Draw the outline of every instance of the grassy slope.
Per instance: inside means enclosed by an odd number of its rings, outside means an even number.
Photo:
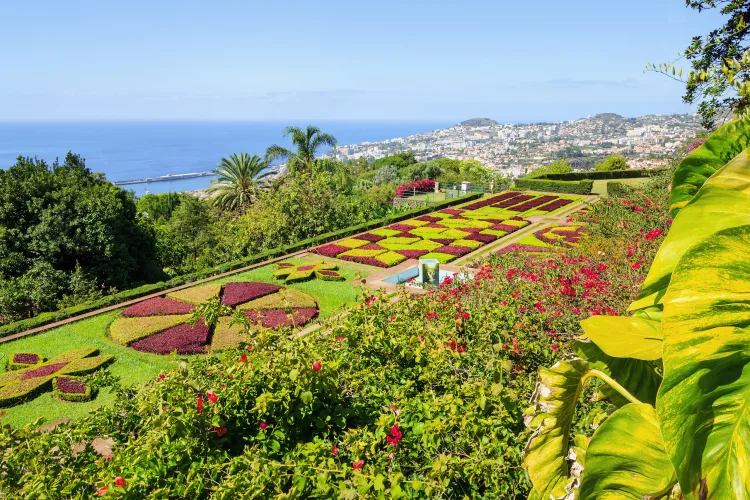
[[[124,385],[137,385],[175,366],[177,361],[171,357],[139,352],[115,343],[106,337],[107,327],[120,311],[103,314],[28,337],[0,345],[0,371],[4,371],[5,361],[15,352],[37,352],[47,357],[69,350],[86,347],[98,347],[102,354],[113,354],[116,360],[108,368],[113,374],[119,377]],[[42,417],[46,423],[64,417],[74,420],[102,406],[112,406],[115,396],[107,390],[102,390],[94,401],[83,403],[64,403],[53,398],[51,390],[28,402],[6,409],[7,414],[1,421],[13,425],[22,425]],[[348,280],[344,282],[323,282],[318,280],[290,285],[290,287],[314,296],[319,303],[321,320],[336,314],[357,299],[358,289],[350,284],[357,272],[364,277],[368,272],[342,267],[340,271]],[[272,276],[274,266],[266,266],[216,281],[223,283],[231,281],[254,281],[275,282]],[[301,263],[308,261],[300,259],[292,259],[288,262]]]

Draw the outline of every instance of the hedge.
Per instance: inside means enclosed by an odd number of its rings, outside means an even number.
[[[528,179],[522,178],[515,181],[515,188],[526,189],[536,191],[586,195],[591,194],[593,184],[593,180],[567,181],[561,181],[541,179]]]
[[[228,262],[214,267],[175,277],[169,280],[145,285],[106,296],[98,300],[83,303],[57,311],[43,313],[34,317],[0,326],[0,338],[35,328],[117,304],[159,292],[261,262],[318,246],[325,243],[347,237],[438,210],[442,208],[465,203],[482,197],[484,193],[474,193],[461,197],[442,201],[435,204],[328,233],[287,245],[278,247],[252,256]]]
[[[666,171],[666,168],[658,168],[654,169],[633,169],[613,171],[599,172],[594,171],[588,172],[575,172],[560,174],[545,174],[533,179],[548,180],[575,181],[582,180],[606,180],[615,179],[636,178],[651,177]]]

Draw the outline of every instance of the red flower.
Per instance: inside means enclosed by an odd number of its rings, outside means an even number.
[[[360,460],[358,461],[354,461],[352,462],[352,466],[355,471],[361,469],[364,465],[364,460]]]
[[[268,426],[266,422],[261,422],[260,425],[259,424],[261,430],[264,431],[267,427]]]
[[[339,336],[335,339],[335,343],[341,342],[342,341],[346,339],[346,337],[344,336]]]
[[[247,362],[248,358],[247,355],[244,354],[240,356],[240,361],[244,363]]]
[[[160,380],[164,380],[165,379],[165,375],[164,374],[160,374],[159,377]]]
[[[212,403],[216,403],[218,401],[218,397],[214,394],[212,393],[208,393],[207,396],[208,400]]]
[[[627,253],[628,257],[632,257],[634,254],[634,248],[632,247],[628,247],[627,249]]]
[[[98,488],[97,495],[101,497],[105,495],[108,490],[108,487],[103,487],[99,489]]]
[[[224,435],[228,432],[227,428],[223,426],[212,426],[212,428],[216,433],[218,437],[222,437]]]
[[[115,485],[118,487],[124,488],[126,487],[126,483],[125,479],[121,476],[117,476],[115,480]]]
[[[457,346],[457,342],[455,340],[451,340],[450,343],[450,349],[454,351],[456,350]]]
[[[203,412],[203,398],[200,396],[198,396],[197,401],[196,408],[196,412],[200,414]]]
[[[335,446],[334,445],[331,449],[331,452],[333,456],[336,456],[338,453],[338,448]]]
[[[551,348],[553,351],[557,351],[559,350],[559,346],[557,344],[553,344],[551,347]]]
[[[246,349],[247,351],[251,351],[253,350],[253,346],[249,345],[248,345]]]
[[[376,297],[372,295],[365,301],[365,306],[368,307],[374,302],[376,301]]]
[[[312,364],[312,369],[315,371],[320,371],[322,368],[321,362],[317,361]]]
[[[631,267],[634,269],[640,269],[641,265],[639,262],[635,262]]]

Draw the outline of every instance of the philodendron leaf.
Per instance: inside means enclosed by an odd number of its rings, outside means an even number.
[[[744,150],[750,146],[750,123],[746,120],[737,120],[729,123],[719,128],[711,134],[704,144],[694,150],[681,162],[675,171],[670,196],[670,207],[673,217],[689,202],[710,176]]]
[[[614,412],[595,432],[586,451],[586,467],[580,489],[579,500],[637,500],[664,495],[676,484],[675,472],[667,454],[658,424],[656,413],[651,405],[631,403]]]
[[[657,411],[667,450],[676,469],[683,493],[687,499],[750,499],[750,326],[750,226],[746,225],[721,231],[699,242],[686,251],[675,268],[670,286],[664,302],[663,328],[664,338],[664,381],[657,398]]]
[[[525,450],[523,466],[528,472],[535,492],[539,498],[564,498],[578,480],[571,478],[571,466],[566,458],[569,453],[569,436],[577,402],[580,396],[589,366],[584,359],[557,362],[552,368],[539,368],[539,379],[534,397],[534,416],[529,418],[526,424],[534,432]]]
[[[676,265],[688,248],[697,242],[721,230],[746,224],[750,218],[750,151],[746,150],[741,153],[707,180],[700,190],[675,218],[668,234],[657,254],[636,301],[630,305],[629,310],[642,309],[661,304]],[[699,283],[705,280],[700,278]]]
[[[576,341],[571,344],[575,353],[589,362],[590,368],[600,370],[617,381],[629,392],[640,401],[654,405],[661,379],[652,362],[628,358],[616,358],[606,355],[594,342]],[[601,390],[603,396],[612,401],[613,404],[620,405],[626,404],[627,400],[606,385],[602,385]]]
[[[594,316],[580,322],[584,332],[583,338],[587,338],[594,342],[607,356],[619,358],[631,358],[651,361],[660,359],[662,354],[662,335],[660,322],[636,317],[608,316]]]

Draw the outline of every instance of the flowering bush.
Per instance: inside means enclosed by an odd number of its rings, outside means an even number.
[[[396,189],[394,198],[401,198],[411,196],[415,193],[420,194],[427,192],[434,192],[435,188],[435,180],[417,180],[398,186]]]

